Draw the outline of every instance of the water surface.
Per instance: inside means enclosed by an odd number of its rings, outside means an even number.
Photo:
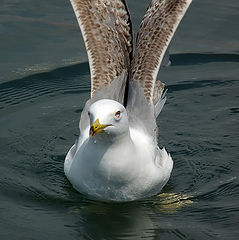
[[[86,52],[72,9],[68,1],[62,0],[45,1],[15,0],[2,2],[0,13],[0,149],[1,153],[0,164],[0,239],[68,239],[237,239],[239,219],[238,146],[239,136],[238,125],[239,103],[239,6],[237,0],[195,0],[181,24],[170,47],[171,66],[161,68],[158,78],[167,84],[168,92],[168,99],[164,109],[158,120],[160,146],[165,146],[174,159],[174,168],[169,182],[163,190],[165,194],[177,193],[186,195],[189,199],[171,204],[162,197],[153,197],[142,201],[120,204],[111,204],[89,200],[74,190],[63,174],[64,156],[79,134],[78,123],[85,101],[89,98],[90,86],[90,78]],[[135,33],[149,1],[128,0]]]

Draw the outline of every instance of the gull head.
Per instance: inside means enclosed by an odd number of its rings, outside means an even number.
[[[116,139],[126,135],[129,133],[129,127],[127,114],[126,110],[123,105],[116,101],[108,99],[104,99],[97,101],[90,106],[88,113],[90,120],[90,125],[89,136],[94,138],[95,137],[99,137],[112,138]]]

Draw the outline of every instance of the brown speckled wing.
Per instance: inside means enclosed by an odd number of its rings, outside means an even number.
[[[91,96],[93,96],[96,90],[111,83],[116,78],[121,74],[124,69],[127,73],[130,65],[130,57],[132,48],[131,24],[127,8],[124,0],[70,0],[77,18],[85,43],[89,60],[91,75]]]
[[[148,101],[153,101],[154,97],[154,91],[155,83],[159,68],[166,50],[177,28],[177,27],[185,13],[191,2],[191,0],[152,0],[152,1],[145,14],[141,24],[136,43],[136,50],[133,59],[131,68],[130,79],[133,80],[139,81],[141,86],[144,90],[144,93]]]

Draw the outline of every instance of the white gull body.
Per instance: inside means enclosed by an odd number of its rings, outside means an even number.
[[[161,149],[153,142],[153,138],[136,126],[130,126],[128,120],[127,111],[122,105],[115,101],[103,99],[96,102],[91,106],[89,112],[91,125],[98,119],[100,123],[113,125],[107,127],[95,136],[89,137],[89,131],[90,127],[88,127],[78,143],[72,146],[66,157],[65,166],[65,173],[75,189],[93,198],[104,200],[127,201],[138,199],[154,195],[159,192],[169,179],[173,164],[171,157],[167,153],[165,149]],[[115,117],[115,113],[121,111],[120,119]]]

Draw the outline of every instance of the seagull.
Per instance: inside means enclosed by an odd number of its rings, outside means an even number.
[[[156,120],[164,105],[166,99],[163,82],[156,80],[158,71],[167,48],[179,24],[192,0],[152,0],[143,18],[137,36],[135,49],[133,55],[132,27],[129,12],[125,0],[70,0],[80,27],[86,47],[89,61],[91,76],[91,95],[82,112],[79,125],[81,135],[67,153],[64,164],[64,171],[67,178],[75,189],[89,198],[104,201],[116,201],[120,202],[137,200],[157,195],[169,180],[173,165],[173,160],[164,148],[160,149],[158,145],[158,134]]]

